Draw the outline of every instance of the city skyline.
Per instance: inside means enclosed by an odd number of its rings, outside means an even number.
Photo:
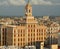
[[[30,4],[32,4],[33,8],[33,15],[36,16],[42,16],[46,15],[49,16],[47,15],[52,16],[60,16],[60,0],[30,0]],[[24,16],[25,11],[24,13],[25,8],[24,10],[24,8],[27,2],[27,0],[0,0],[0,16]]]
[[[50,18],[50,16],[44,16],[40,18],[38,17],[39,18],[33,17],[35,16],[31,14],[33,14],[32,11],[34,9],[36,8],[33,8],[32,10],[32,5],[30,4],[29,0],[28,1],[24,7],[23,9],[25,10],[23,10],[25,14],[24,13],[24,17],[19,17],[21,18],[16,17],[12,18],[11,17],[7,18],[9,17],[3,18],[0,17],[1,18],[0,21],[0,44],[1,48],[0,46],[1,49],[4,48],[6,49],[7,47],[10,49],[12,48],[12,47],[10,48],[10,46],[13,46],[15,48],[17,46],[18,46],[17,49],[21,48],[25,49],[29,48],[28,49],[32,48],[30,49],[36,49],[34,48],[39,49],[45,49],[46,48],[51,49],[55,49],[53,48],[58,49],[59,44],[58,41],[58,34],[60,31],[60,17]],[[15,11],[14,9],[13,8],[14,12],[11,14],[15,13]],[[45,2],[41,2],[45,4],[47,3]],[[48,3],[47,6],[48,4],[51,5],[49,1]],[[37,6],[39,5],[37,4],[36,4]],[[18,0],[13,0],[16,1]],[[18,6],[21,7],[23,6]],[[5,7],[4,8],[7,10]],[[13,7],[15,8],[17,7]],[[44,9],[43,11],[45,11]],[[16,14],[18,13],[16,10],[17,13]],[[39,11],[38,13],[40,13]],[[21,9],[22,11],[22,8]],[[27,46],[29,47],[26,47]],[[35,47],[32,47],[33,46]]]

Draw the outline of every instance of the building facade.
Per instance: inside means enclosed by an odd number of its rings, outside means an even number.
[[[0,29],[1,30],[0,33],[2,36],[1,36],[1,40],[0,41],[1,41],[1,44],[0,44],[1,46],[7,45],[7,46],[20,46],[20,47],[24,47],[25,45],[35,45],[36,44],[36,42],[44,42],[46,38],[46,35],[47,35],[47,27],[44,24],[39,24],[38,21],[34,18],[34,16],[32,16],[32,7],[28,1],[27,5],[25,6],[25,15],[24,18],[21,21],[19,25],[7,25],[5,26],[5,31],[2,29],[2,27],[0,27]],[[2,32],[3,30],[4,32]],[[5,37],[4,39],[3,37]],[[5,33],[5,34],[2,33]],[[3,27],[4,28],[4,27]],[[4,35],[5,35],[5,36]],[[4,40],[5,39],[5,40]],[[4,43],[5,42],[5,43]]]

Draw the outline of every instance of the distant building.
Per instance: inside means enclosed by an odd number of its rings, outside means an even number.
[[[5,25],[9,24],[13,24],[14,20],[10,19],[11,18],[7,18],[3,19],[3,17],[0,21],[0,24],[7,24]]]
[[[52,36],[53,37],[58,38],[58,35],[57,35],[59,31],[60,28],[58,23],[54,22],[53,22],[49,25],[48,26],[48,34],[49,32]]]
[[[49,16],[43,16],[43,20],[49,20]]]
[[[47,33],[48,37],[47,35],[48,44],[54,44],[52,45],[57,44],[58,44],[58,36],[59,28],[59,24],[55,22],[54,22],[49,25],[48,26]]]

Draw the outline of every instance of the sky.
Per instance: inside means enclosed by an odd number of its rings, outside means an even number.
[[[60,0],[29,0],[31,5],[32,5],[33,13],[34,16],[45,16],[43,15],[48,16],[60,16]],[[25,5],[26,5],[28,0],[0,0],[0,16],[24,16],[25,12]]]

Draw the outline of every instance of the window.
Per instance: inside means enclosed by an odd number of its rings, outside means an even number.
[[[35,32],[34,35],[35,37]]]
[[[35,28],[35,25],[34,26]]]
[[[34,31],[35,33],[35,28]]]
[[[31,12],[29,8],[29,14]]]
[[[32,28],[32,25],[31,26]]]
[[[43,37],[41,37],[41,40],[43,40]]]
[[[39,39],[40,41],[40,38]]]
[[[30,25],[27,26],[30,27]]]
[[[31,40],[32,42],[32,37]]]
[[[22,46],[22,43],[21,44]]]
[[[18,36],[19,38],[19,33]]]
[[[40,28],[39,31],[40,33]]]
[[[39,35],[40,37],[40,32]]]
[[[41,32],[43,32],[43,29],[41,29]]]
[[[21,40],[22,42],[22,37]]]
[[[14,34],[14,37],[16,37],[16,34]]]
[[[32,28],[31,31],[32,33]]]
[[[4,33],[4,29],[3,27],[3,31]]]
[[[19,42],[19,37],[18,40]]]
[[[19,47],[19,42],[18,45]]]
[[[43,35],[42,31],[41,34],[42,35]]]
[[[14,45],[16,45],[15,42]]]
[[[38,32],[37,35],[38,37]]]
[[[13,40],[16,41],[16,39]]]
[[[32,34],[31,35],[32,37]]]
[[[38,41],[38,36],[37,39]]]
[[[5,27],[5,34],[7,30]]]
[[[28,29],[28,32],[30,32],[30,29]]]
[[[22,37],[22,34],[21,35]]]
[[[22,29],[21,32],[22,34]]]
[[[46,39],[46,37],[43,38]]]
[[[27,35],[30,36],[30,34]]]
[[[37,31],[38,33],[38,28]]]
[[[28,41],[30,41],[30,38],[28,38]]]

